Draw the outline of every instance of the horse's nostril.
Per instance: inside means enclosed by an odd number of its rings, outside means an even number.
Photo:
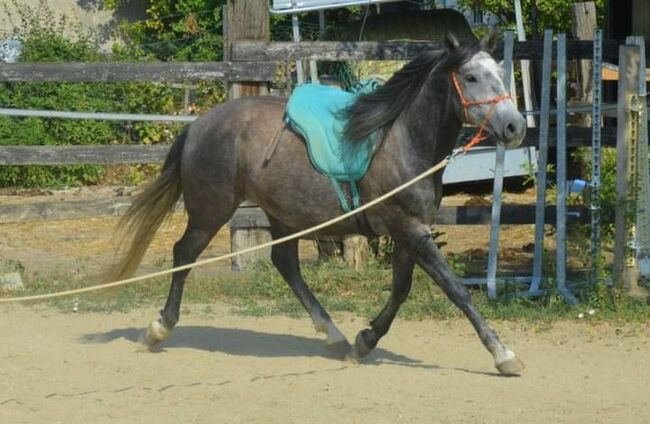
[[[516,134],[516,127],[513,123],[509,123],[506,127],[506,132],[507,136],[512,136]]]

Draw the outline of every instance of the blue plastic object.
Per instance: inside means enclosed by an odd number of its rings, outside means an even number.
[[[377,82],[369,82],[361,85],[356,93],[351,93],[329,86],[317,84],[307,84],[301,85],[294,89],[286,108],[286,118],[291,127],[305,139],[307,145],[310,161],[317,170],[330,178],[344,210],[350,210],[346,197],[339,183],[346,182],[351,185],[352,200],[355,208],[360,205],[358,190],[356,182],[364,176],[368,169],[374,153],[374,136],[352,147],[343,137],[343,130],[345,126],[345,120],[343,112],[355,99],[359,94],[371,91],[377,86]]]
[[[568,181],[568,188],[569,192],[574,193],[579,193],[583,191],[586,187],[587,186],[587,182],[583,180],[577,179],[575,180]]]

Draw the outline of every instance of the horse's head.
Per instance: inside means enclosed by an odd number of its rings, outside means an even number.
[[[526,130],[526,121],[518,111],[503,82],[504,70],[494,59],[492,55],[496,45],[496,33],[493,32],[479,43],[480,48],[467,60],[451,72],[452,83],[458,96],[458,105],[464,121],[481,127],[496,138],[498,142],[508,148],[518,147],[523,140]],[[453,34],[449,33],[446,38],[447,47],[452,53],[461,46]]]

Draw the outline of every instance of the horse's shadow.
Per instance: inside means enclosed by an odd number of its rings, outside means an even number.
[[[316,338],[282,334],[275,334],[242,329],[235,329],[204,326],[180,326],[175,329],[170,337],[160,345],[160,351],[178,348],[187,348],[213,352],[220,352],[232,355],[264,357],[322,357],[336,359],[341,359],[338,354],[327,349],[323,340]],[[139,328],[129,327],[98,333],[83,335],[80,340],[84,343],[107,343],[120,339],[125,339],[134,343],[141,343],[144,330]],[[424,367],[439,368],[434,365],[426,365],[417,360],[377,347],[363,362],[369,364],[387,362],[408,365],[419,365]]]
[[[338,353],[329,351],[322,339],[292,335],[268,333],[250,330],[223,328],[204,326],[178,326],[170,337],[153,352],[159,352],[179,348],[185,348],[201,350],[211,352],[220,352],[232,355],[264,357],[268,358],[283,357],[319,357],[339,360],[344,358]],[[432,370],[447,369],[466,373],[496,377],[502,377],[499,373],[473,370],[453,367],[449,368],[427,363],[377,347],[361,362],[367,365],[379,365],[386,364],[411,368],[418,368]],[[142,344],[144,330],[140,328],[128,327],[100,333],[94,333],[81,336],[80,341],[84,343],[107,343],[121,339],[125,339],[136,344]]]

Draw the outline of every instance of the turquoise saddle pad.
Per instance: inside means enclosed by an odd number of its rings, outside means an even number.
[[[366,84],[354,94],[334,87],[317,84],[304,84],[295,88],[288,102],[286,110],[286,119],[294,130],[304,137],[306,142],[310,159],[314,167],[323,174],[338,181],[345,182],[352,182],[361,179],[365,174],[371,161],[374,150],[373,140],[367,140],[356,148],[349,148],[342,136],[345,121],[341,112],[352,103],[359,93],[374,89],[377,83],[373,81]]]

